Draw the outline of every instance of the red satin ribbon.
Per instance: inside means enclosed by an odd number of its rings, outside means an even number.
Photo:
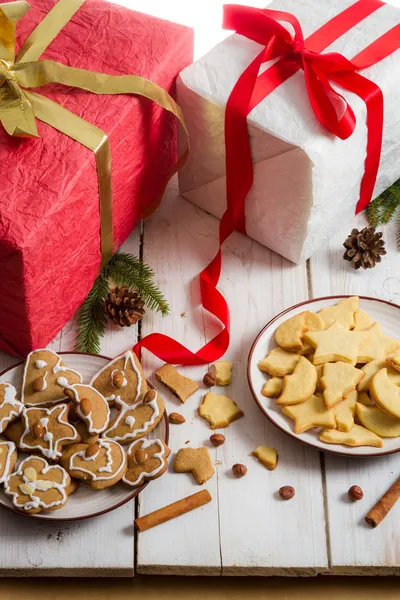
[[[384,4],[381,0],[358,0],[304,40],[300,24],[295,16],[289,13],[234,5],[224,6],[224,28],[231,29],[265,46],[238,79],[227,102],[225,122],[227,208],[220,222],[219,231],[219,249],[214,259],[200,274],[201,301],[204,308],[221,321],[223,329],[195,354],[168,336],[156,333],[147,336],[135,345],[134,350],[139,356],[142,348],[146,348],[165,362],[189,365],[209,363],[219,359],[229,347],[229,310],[226,301],[217,288],[221,271],[223,243],[236,228],[245,232],[245,201],[253,183],[253,167],[247,127],[247,116],[256,105],[296,72],[303,69],[311,105],[317,118],[326,129],[341,139],[347,139],[355,129],[355,115],[349,104],[331,85],[331,80],[357,95],[366,103],[368,136],[365,166],[356,213],[366,207],[371,199],[379,166],[382,139],[383,117],[383,96],[379,87],[355,71],[377,63],[400,47],[400,23],[388,31],[350,61],[338,53],[321,54],[329,45]],[[273,59],[279,59],[260,76],[259,71],[262,64]],[[289,23],[294,29],[293,37],[278,21]]]

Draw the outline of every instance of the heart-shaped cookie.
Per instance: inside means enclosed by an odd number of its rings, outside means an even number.
[[[139,400],[141,395],[147,391],[148,387],[142,366],[134,353],[130,350],[115,358],[98,372],[93,378],[90,383],[94,388],[100,392],[111,405],[120,400],[127,404],[133,404]]]
[[[77,372],[66,367],[63,362],[61,357],[51,350],[42,349],[31,352],[27,357],[24,368],[21,392],[21,402],[27,406],[49,406],[66,399],[64,388],[77,383],[81,383],[82,379],[81,375]]]

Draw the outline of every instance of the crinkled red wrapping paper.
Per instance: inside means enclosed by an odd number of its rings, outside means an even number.
[[[40,139],[18,139],[9,137],[1,127],[0,139],[0,349],[21,356],[51,341],[84,300],[99,272],[100,259],[98,191],[94,156],[92,152],[45,124],[38,122]],[[176,157],[176,119],[149,101],[126,95],[114,96],[99,96],[65,87],[50,85],[39,91],[102,129],[109,135],[112,153],[115,248],[119,247],[138,222],[141,207],[152,202],[160,193],[168,171]],[[41,56],[69,65],[110,74],[137,74],[156,82],[172,93],[176,75],[192,61],[193,33],[191,29],[98,0],[88,0]],[[17,25],[18,45],[22,43],[41,19],[54,4],[56,0],[30,0],[31,9]]]

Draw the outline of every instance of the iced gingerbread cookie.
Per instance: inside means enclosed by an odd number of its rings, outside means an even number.
[[[285,406],[282,411],[295,422],[294,431],[296,434],[300,434],[312,428],[318,427],[331,428],[336,428],[336,422],[334,414],[332,410],[327,408],[324,401],[320,396],[313,395],[302,403],[290,406]]]
[[[327,429],[322,432],[320,436],[321,441],[331,444],[341,444],[353,447],[365,446],[382,447],[383,445],[382,439],[374,433],[362,426],[355,424],[349,432],[342,432],[338,430],[331,430]]]
[[[70,486],[71,480],[67,472],[60,465],[49,465],[46,460],[40,457],[33,456],[27,458],[20,464],[17,472],[13,473],[6,479],[5,486],[5,493],[12,497],[14,506],[21,511],[33,514],[46,510],[52,511],[62,508],[66,503],[68,496],[67,490]]]
[[[383,368],[387,368],[387,373],[389,378],[395,385],[400,386],[400,372],[396,371],[390,364],[389,361],[390,359],[385,360],[374,360],[364,365],[361,370],[364,372],[365,376],[359,383],[357,388],[359,392],[367,391],[368,392],[371,379],[375,374]]]
[[[339,321],[334,321],[325,331],[307,332],[304,339],[309,342],[315,349],[313,360],[314,365],[322,364],[330,362],[342,361],[354,365],[356,364],[360,345],[371,335],[366,331],[350,331],[343,326]]]
[[[349,297],[339,302],[338,304],[321,309],[318,314],[324,322],[326,328],[329,328],[335,321],[340,323],[345,329],[353,329],[355,325],[355,315],[358,310],[359,298],[357,297]]]
[[[0,484],[4,483],[9,474],[13,472],[16,464],[17,458],[17,452],[15,444],[13,442],[0,440]]]
[[[336,405],[352,391],[353,391],[365,375],[362,371],[347,363],[343,362],[338,362],[334,363],[324,363],[323,376],[320,381],[323,391],[324,399],[327,407],[330,408]]]
[[[132,487],[137,487],[142,485],[146,482],[157,478],[164,474],[168,466],[168,457],[171,452],[164,442],[158,439],[152,440],[147,440],[139,439],[132,443],[127,450],[127,460],[128,468],[122,479],[124,483]]]
[[[64,450],[60,463],[69,473],[72,477],[86,481],[93,489],[101,490],[114,485],[121,480],[126,470],[127,464],[126,457],[122,446],[113,440],[108,440],[100,439],[98,443],[90,445],[80,443],[69,446]]]
[[[317,383],[317,372],[315,366],[309,362],[306,358],[302,356],[296,366],[293,373],[290,375],[286,375],[283,380],[283,388],[281,394],[276,401],[277,404],[283,406],[295,404],[303,402],[312,396],[315,391]]]
[[[120,400],[116,400],[116,405],[118,412],[108,428],[102,434],[102,438],[112,439],[123,444],[127,444],[137,439],[146,435],[156,427],[161,420],[165,411],[165,405],[163,400],[159,394],[153,389],[149,389],[135,405],[126,404]]]
[[[360,344],[357,359],[357,363],[367,363],[373,360],[383,360],[391,353],[398,349],[400,345],[400,342],[394,339],[384,335],[379,324],[375,323],[364,331],[369,333],[369,337]]]
[[[203,484],[214,475],[214,471],[208,449],[206,447],[194,448],[190,448],[186,447],[179,450],[175,456],[174,467],[175,472],[191,472],[199,485]]]
[[[173,365],[165,364],[155,372],[157,379],[169,388],[172,393],[183,403],[199,389],[199,384],[196,382],[180,374]]]
[[[260,370],[268,373],[274,377],[282,377],[289,374],[292,374],[301,356],[278,347],[273,349],[263,360],[259,362],[258,366]]]
[[[147,391],[148,387],[142,366],[133,351],[128,351],[123,354],[115,358],[98,372],[93,378],[90,384],[103,395],[105,399],[112,404],[116,401],[121,401],[127,404],[133,404],[138,401],[141,395]]]
[[[203,401],[198,410],[198,414],[206,419],[209,423],[211,429],[215,429],[224,428],[234,421],[245,415],[233,400],[225,396],[217,395],[212,392],[208,392],[204,397]]]
[[[69,406],[66,404],[60,404],[48,409],[44,408],[25,408],[22,417],[22,433],[21,437],[13,440],[20,449],[27,451],[39,450],[47,459],[57,460],[61,455],[63,446],[71,443],[80,441],[80,437],[74,426],[68,422],[68,414]]]
[[[75,371],[66,367],[63,362],[61,357],[51,350],[37,350],[30,353],[27,357],[24,368],[21,392],[21,402],[27,406],[50,405],[65,400],[64,387],[66,387],[57,381],[60,377],[69,384],[80,383],[82,380],[81,375]]]
[[[83,420],[87,428],[88,433],[92,435],[99,434],[107,428],[110,418],[110,409],[108,403],[102,394],[92,386],[81,384],[76,384],[72,386],[67,385],[64,391],[67,397],[75,403],[76,407],[76,415]]]
[[[357,403],[356,408],[356,412],[358,419],[363,426],[379,436],[386,438],[400,437],[400,420],[394,418],[377,407],[375,406],[366,406],[360,403]]]
[[[395,385],[388,376],[386,368],[383,368],[375,374],[371,379],[370,384],[370,393],[373,399],[378,406],[387,413],[396,419],[400,419],[400,388]]]
[[[17,393],[15,387],[9,383],[5,382],[0,384],[0,433],[2,433],[10,423],[19,417],[23,409],[24,405],[16,399]]]

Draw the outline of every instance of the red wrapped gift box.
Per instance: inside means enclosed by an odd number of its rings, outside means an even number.
[[[91,151],[42,122],[37,122],[40,139],[21,139],[10,137],[1,127],[0,144],[1,193],[0,198],[0,349],[23,356],[32,349],[45,346],[60,330],[86,297],[100,269],[99,203],[95,159]],[[177,124],[174,116],[146,99],[127,95],[103,96],[57,85],[48,85],[38,91],[105,131],[109,136],[111,148],[114,215],[114,246],[119,247],[139,221],[142,209],[156,199],[163,187],[169,170],[176,159],[176,142]],[[151,80],[171,92],[174,88],[175,76],[192,61],[193,33],[191,29],[99,0],[87,0],[40,58],[58,61],[71,66],[114,75],[136,74]],[[18,48],[56,1],[54,0],[30,0],[31,9],[17,24]]]

